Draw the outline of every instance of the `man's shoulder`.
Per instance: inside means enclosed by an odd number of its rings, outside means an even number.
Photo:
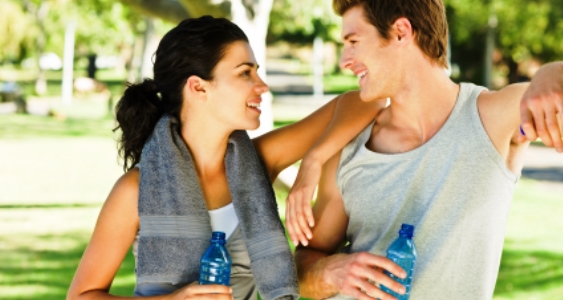
[[[478,97],[487,101],[493,101],[497,102],[499,101],[508,102],[506,101],[514,102],[518,102],[521,100],[522,96],[528,87],[530,82],[519,83],[511,84],[498,90],[484,90]]]

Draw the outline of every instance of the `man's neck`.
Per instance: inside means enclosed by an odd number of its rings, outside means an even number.
[[[441,68],[434,66],[421,67],[423,68],[409,74],[391,99],[391,104],[378,116],[377,121],[373,129],[369,144],[373,151],[395,153],[408,151],[417,148],[431,139],[444,125],[454,108],[459,92],[459,86],[450,80]]]

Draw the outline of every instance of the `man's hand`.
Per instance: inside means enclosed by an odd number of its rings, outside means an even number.
[[[558,152],[563,152],[563,62],[555,62],[543,66],[537,73],[532,80],[530,86],[524,94],[521,103],[521,123],[525,136],[521,136],[521,141],[528,140],[533,141],[540,137],[543,143],[549,147],[555,147]]]
[[[312,238],[312,234],[310,228],[314,226],[314,220],[312,212],[311,203],[316,188],[321,176],[322,170],[322,164],[311,158],[306,155],[302,162],[296,179],[288,195],[286,202],[286,226],[291,240],[296,246],[300,243],[306,247],[308,244],[308,240]]]
[[[346,255],[343,254],[332,256],[324,268],[323,276],[326,283],[334,287],[342,294],[349,295],[357,299],[363,300],[380,299],[384,300],[396,298],[382,291],[378,286],[382,285],[400,294],[404,294],[406,291],[405,287],[395,281],[387,275],[382,272],[386,270],[400,278],[405,278],[406,274],[403,269],[387,258],[365,252]]]

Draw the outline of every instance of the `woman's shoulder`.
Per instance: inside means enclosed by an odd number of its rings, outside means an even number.
[[[139,180],[140,172],[138,168],[134,167],[121,176],[116,182],[108,198],[108,201],[115,200],[119,200],[121,202],[129,200],[136,203],[138,199],[139,189]]]

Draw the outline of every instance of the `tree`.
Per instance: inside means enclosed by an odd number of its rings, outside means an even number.
[[[272,10],[268,36],[268,42],[272,42],[283,41],[295,44],[306,45],[311,45],[316,37],[320,37],[325,41],[340,42],[340,18],[332,11],[331,1],[323,0],[275,0]]]
[[[22,48],[25,49],[22,45],[31,44],[32,40],[30,39],[29,35],[25,29],[31,27],[32,20],[26,13],[21,6],[11,1],[5,0],[0,0],[0,32],[4,33],[0,37],[0,62],[6,61],[15,62],[19,62],[25,54]]]
[[[504,64],[508,67],[507,73],[510,82],[518,81],[518,63],[531,58],[535,58],[545,61],[560,59],[563,52],[563,40],[559,37],[563,36],[563,7],[560,0],[538,0],[534,1],[514,0],[445,0],[450,29],[452,48],[452,61],[460,65],[462,71],[460,80],[481,81],[483,57],[484,53],[483,49],[489,16],[494,15],[498,21],[495,37],[497,49],[502,55]]]

